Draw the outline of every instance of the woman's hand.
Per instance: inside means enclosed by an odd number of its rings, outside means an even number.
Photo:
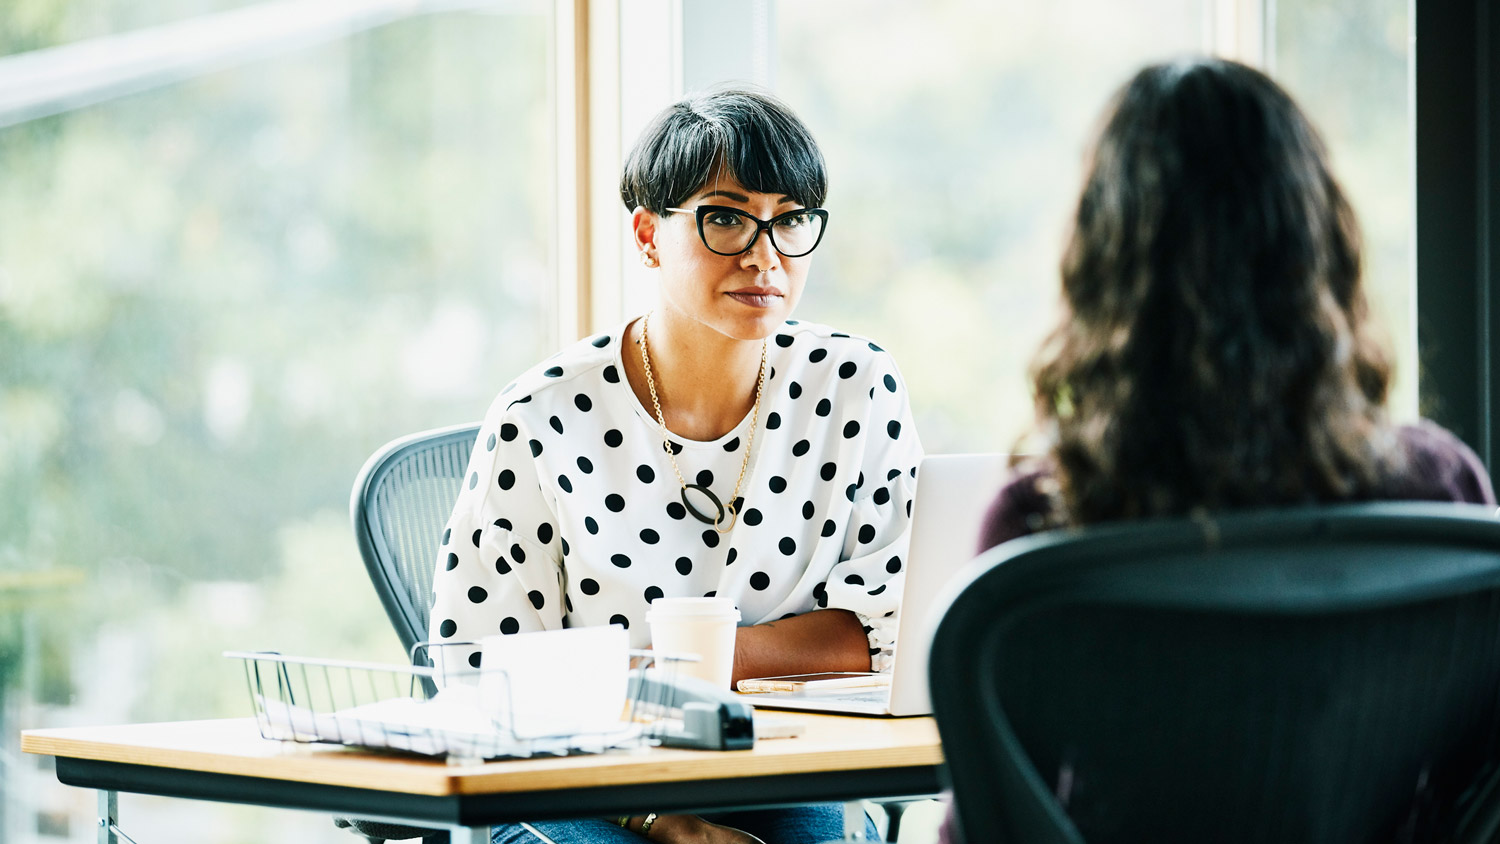
[[[662,815],[657,818],[647,836],[649,840],[663,844],[765,844],[762,840],[750,834],[727,827],[711,823],[695,815]],[[631,828],[638,828],[637,824],[632,823]]]

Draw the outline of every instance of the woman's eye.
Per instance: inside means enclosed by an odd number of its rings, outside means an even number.
[[[714,212],[705,218],[707,223],[714,226],[733,227],[739,227],[742,221],[740,216],[729,212]]]
[[[792,229],[804,227],[810,224],[810,215],[806,214],[799,214],[786,217],[778,221],[778,226],[787,229]]]

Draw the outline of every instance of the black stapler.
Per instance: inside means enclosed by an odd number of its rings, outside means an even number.
[[[671,713],[672,717],[660,719],[647,729],[647,734],[665,746],[715,750],[739,750],[753,748],[755,737],[752,706],[738,699],[733,692],[697,678],[680,675],[663,674],[653,669],[642,668],[631,671],[629,682],[629,698],[648,712]],[[680,712],[681,727],[675,723]]]

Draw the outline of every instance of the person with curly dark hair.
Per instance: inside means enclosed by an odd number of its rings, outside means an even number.
[[[1489,476],[1472,449],[1432,422],[1394,425],[1385,408],[1392,366],[1369,314],[1361,277],[1359,228],[1316,130],[1288,94],[1262,72],[1232,61],[1194,58],[1145,67],[1116,94],[1097,139],[1061,265],[1063,314],[1032,365],[1042,455],[1023,462],[992,505],[981,530],[980,550],[1041,529],[1234,510],[1372,500],[1496,501]],[[950,814],[942,839],[958,840]]]

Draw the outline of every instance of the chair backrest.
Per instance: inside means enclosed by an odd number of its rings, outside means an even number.
[[[1356,842],[1414,840],[1454,816],[1459,794],[1495,759],[1500,711],[1500,525],[1486,509],[1464,505],[1389,503],[1248,513],[1213,519],[1149,521],[1041,534],[1004,544],[983,554],[953,588],[951,606],[935,631],[930,662],[933,703],[953,784],[959,824],[968,842]]]
[[[434,568],[443,530],[457,498],[479,428],[476,423],[421,432],[388,443],[371,456],[359,474],[353,490],[351,508],[355,533],[369,576],[406,650],[426,638],[431,603]]]

